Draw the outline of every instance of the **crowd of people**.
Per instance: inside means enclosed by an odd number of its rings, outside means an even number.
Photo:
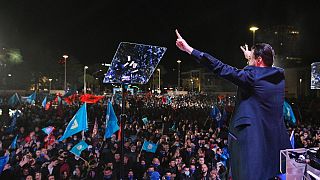
[[[35,105],[21,104],[14,108],[21,110],[21,115],[17,120],[16,126],[9,132],[8,127],[12,119],[7,113],[9,108],[5,99],[1,107],[2,111],[1,120],[3,124],[0,130],[0,156],[9,155],[9,161],[4,167],[0,175],[0,179],[83,179],[120,179],[120,170],[122,166],[125,179],[175,179],[179,180],[200,179],[227,179],[229,174],[228,129],[227,131],[228,121],[224,122],[222,126],[218,126],[216,121],[209,115],[214,104],[227,109],[227,117],[230,118],[234,103],[229,101],[221,101],[217,98],[204,95],[189,95],[166,99],[152,95],[126,96],[126,106],[125,110],[126,118],[124,129],[124,156],[122,161],[120,149],[121,145],[119,136],[117,132],[110,138],[104,138],[106,119],[107,98],[95,104],[88,104],[87,108],[89,123],[89,129],[83,134],[79,133],[60,142],[58,138],[62,136],[66,126],[79,108],[80,104],[58,106],[53,106],[47,110],[41,106],[41,102],[37,102]],[[320,131],[318,127],[301,125],[288,128],[288,136],[294,128],[297,147],[319,147]],[[82,152],[81,157],[76,156],[69,151],[78,141],[83,140],[90,146]],[[157,144],[156,153],[145,151],[142,147],[145,140]],[[121,100],[115,100],[113,104],[115,112],[119,116],[121,112]],[[52,125],[56,129],[49,135],[45,134],[41,129]],[[17,135],[17,148],[8,148]],[[93,131],[95,121],[98,125],[98,134]],[[141,120],[147,118],[147,122]]]

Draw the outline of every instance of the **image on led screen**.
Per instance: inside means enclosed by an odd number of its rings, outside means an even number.
[[[167,48],[163,47],[132,43],[126,42],[121,42],[119,45],[111,63],[111,65],[105,75],[103,82],[106,83],[117,83],[138,84],[146,84],[166,51]]]

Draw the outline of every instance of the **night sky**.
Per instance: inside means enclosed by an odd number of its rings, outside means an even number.
[[[9,0],[1,0],[0,7],[0,46],[20,49],[25,63],[30,63],[35,66],[40,64],[45,68],[58,61],[64,53],[77,59],[84,65],[88,65],[99,62],[110,62],[118,45],[121,41],[141,43],[168,47],[168,51],[160,64],[169,69],[177,68],[177,59],[182,59],[182,70],[195,65],[189,56],[179,51],[175,46],[176,37],[174,31],[177,28],[185,39],[195,48],[209,52],[225,62],[238,67],[243,67],[245,63],[239,46],[252,41],[252,34],[249,30],[250,25],[255,25],[262,29],[277,25],[293,25],[299,30],[301,36],[303,57],[311,62],[318,58],[320,50],[319,42],[320,22],[320,1],[316,0],[301,1],[295,2],[287,0],[280,1],[225,1],[201,0],[195,1],[169,0],[153,1],[149,0],[113,1],[63,1],[43,0],[39,1]],[[259,29],[256,34],[259,36]]]

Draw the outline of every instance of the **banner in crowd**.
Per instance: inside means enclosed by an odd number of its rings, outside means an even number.
[[[78,95],[77,94],[73,94],[71,95],[63,98],[63,99],[68,105],[72,105],[78,97]]]
[[[89,94],[85,94],[81,96],[80,95],[80,100],[81,102],[90,103],[96,103],[105,97],[103,96],[97,96]]]
[[[65,131],[62,137],[60,137],[59,141],[62,141],[67,138],[81,131],[87,131],[88,129],[88,121],[87,114],[86,103],[84,103],[77,112],[71,120],[67,126]]]

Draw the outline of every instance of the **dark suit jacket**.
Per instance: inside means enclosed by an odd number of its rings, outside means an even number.
[[[229,130],[235,137],[229,136],[229,142],[231,169],[233,180],[262,180],[271,178],[279,174],[279,162],[280,150],[290,148],[290,144],[289,137],[287,133],[283,118],[283,111],[285,83],[284,70],[276,67],[263,67],[247,66],[241,70],[223,63],[210,55],[196,50],[191,53],[196,57],[198,62],[206,66],[221,77],[230,81],[238,86],[237,99],[236,106],[230,123]]]

